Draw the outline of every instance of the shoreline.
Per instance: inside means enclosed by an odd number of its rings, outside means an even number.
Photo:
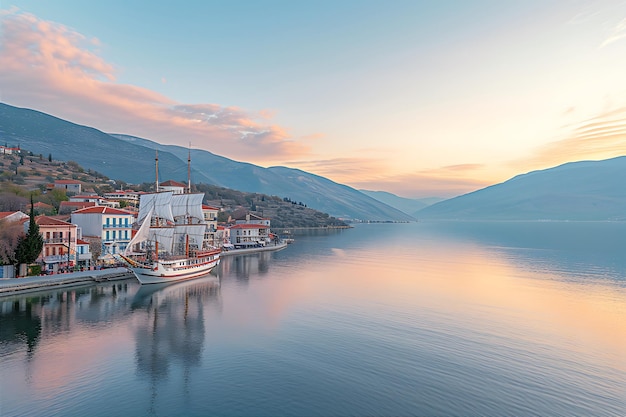
[[[272,245],[261,247],[248,248],[236,249],[222,250],[219,257],[229,256],[233,256],[243,254],[249,254],[261,252],[274,251],[282,250],[288,246],[287,242],[282,242],[276,245]]]
[[[52,288],[60,288],[86,285],[101,282],[130,279],[136,277],[128,268],[122,267],[117,267],[98,270],[80,271],[71,273],[39,276],[33,276],[18,278],[8,278],[0,279],[0,298],[2,297]]]

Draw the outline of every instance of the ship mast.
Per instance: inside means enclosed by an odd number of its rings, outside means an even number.
[[[188,158],[188,193],[191,193],[191,187],[190,170],[190,165],[191,161],[190,156],[190,152],[191,142],[189,143]]]
[[[156,174],[155,179],[156,177],[156,192],[159,192],[159,187],[158,170],[158,150],[156,150],[155,164]]]

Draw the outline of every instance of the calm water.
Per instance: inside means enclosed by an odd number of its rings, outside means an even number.
[[[279,252],[224,259],[220,267],[208,277],[164,287],[140,287],[134,280],[0,299],[0,416],[109,416],[114,415],[153,416],[400,416],[532,416],[626,416],[626,223],[419,223],[362,225],[350,230],[296,236],[296,243]]]

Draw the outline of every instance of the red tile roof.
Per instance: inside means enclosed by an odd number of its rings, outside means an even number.
[[[219,208],[217,207],[206,205],[203,204],[202,207],[203,210],[218,210],[219,212]]]
[[[39,216],[35,218],[35,222],[40,226],[45,225],[58,226],[77,227],[76,225],[54,218],[47,216]]]
[[[160,186],[166,186],[181,187],[186,188],[187,186],[187,185],[182,183],[171,180],[167,180],[167,181],[160,183]]]
[[[103,214],[124,215],[129,215],[134,216],[134,213],[123,210],[108,207],[104,206],[92,206],[94,207],[89,207],[78,210],[73,213],[76,214]]]
[[[55,180],[54,184],[81,184],[81,182],[77,180]]]
[[[0,219],[3,219],[7,217],[16,214],[14,213],[19,213],[19,211],[8,211],[6,212],[0,212]]]
[[[268,228],[270,227],[266,225],[256,224],[238,224],[230,227],[230,229],[255,229],[264,228]]]

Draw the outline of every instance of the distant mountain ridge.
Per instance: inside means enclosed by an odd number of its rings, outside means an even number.
[[[583,221],[626,220],[626,185],[623,180],[626,176],[626,155],[606,160],[571,162],[549,169],[534,171],[517,176],[505,182],[434,204],[421,210],[417,214],[418,219],[494,220],[570,220]]]
[[[385,191],[373,191],[360,189],[359,191],[369,196],[395,208],[405,213],[415,217],[417,212],[422,209],[437,202],[444,200],[443,198],[431,197],[428,198],[414,199],[402,197],[396,195]]]
[[[154,149],[159,149],[159,174],[161,179],[187,180],[187,148],[170,145],[162,145],[152,141],[127,135],[105,133],[93,128],[80,125],[34,110],[20,108],[0,103],[0,142],[18,145],[36,154],[51,155],[56,159],[65,161],[74,160],[84,167],[100,172],[109,177],[131,183],[154,182]],[[206,183],[248,192],[255,192],[289,198],[338,218],[380,221],[410,221],[415,219],[405,213],[368,196],[352,188],[304,171],[283,167],[263,168],[252,164],[234,161],[203,150],[192,149],[192,180],[197,183]]]

